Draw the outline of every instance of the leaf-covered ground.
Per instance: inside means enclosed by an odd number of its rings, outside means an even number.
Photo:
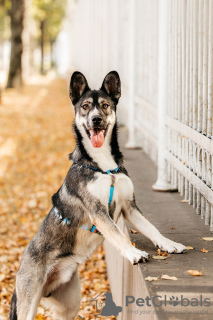
[[[25,247],[37,231],[41,223],[51,208],[51,196],[60,187],[71,164],[67,155],[73,150],[75,143],[72,132],[71,122],[74,117],[68,96],[68,88],[66,80],[48,80],[48,78],[41,78],[32,84],[25,87],[19,92],[12,89],[3,94],[3,102],[0,108],[0,320],[8,319],[10,299],[14,289],[16,273],[19,267],[21,257]],[[81,307],[77,319],[95,319],[95,303],[90,301],[102,291],[109,290],[103,249],[101,246],[95,254],[79,268],[82,286],[82,298]],[[36,319],[52,319],[51,313],[41,302]],[[104,299],[101,295],[99,302]]]

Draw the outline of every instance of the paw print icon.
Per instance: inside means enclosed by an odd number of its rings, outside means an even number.
[[[176,306],[179,304],[178,297],[175,297],[173,296],[168,299],[171,301],[167,302],[171,305]]]

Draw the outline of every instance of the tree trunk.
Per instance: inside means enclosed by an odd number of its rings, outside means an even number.
[[[40,42],[41,48],[41,70],[40,70],[42,75],[43,73],[44,75],[44,23],[46,22],[42,21],[40,22],[41,38],[41,44]]]
[[[20,87],[22,83],[22,62],[21,64],[22,57],[23,47],[22,38],[23,24],[24,14],[24,0],[12,0],[11,7],[10,15],[11,17],[11,48],[10,65],[8,78],[7,87],[8,88]]]
[[[51,68],[53,68],[55,64],[54,62],[53,49],[53,43],[54,43],[51,39],[50,42],[50,49],[51,63]]]

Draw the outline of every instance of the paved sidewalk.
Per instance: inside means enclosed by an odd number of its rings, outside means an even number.
[[[127,133],[125,128],[120,128],[120,139],[125,159],[125,165],[134,184],[136,199],[139,207],[147,218],[160,230],[163,235],[173,240],[195,248],[184,254],[173,254],[165,260],[157,260],[151,259],[148,263],[140,265],[143,277],[145,278],[149,276],[161,278],[161,274],[177,277],[177,281],[167,280],[161,280],[149,282],[145,280],[150,297],[167,295],[167,307],[155,307],[159,319],[213,319],[213,241],[203,241],[201,237],[212,237],[209,231],[209,226],[205,226],[203,221],[193,208],[186,203],[181,202],[182,198],[179,193],[165,193],[152,191],[152,185],[155,183],[157,175],[157,168],[145,153],[141,150],[126,150],[123,145],[127,140]],[[130,234],[131,240],[135,243],[137,248],[147,251],[152,255],[156,254],[156,250],[150,241],[140,234]],[[195,297],[199,301],[202,294],[202,299],[209,298],[211,303],[210,307],[200,306],[180,306],[181,294],[184,298],[188,298],[191,305],[191,299]],[[204,276],[192,276],[186,272],[191,269],[201,271]],[[173,297],[179,301],[178,306],[173,306],[168,303],[170,298],[174,301]],[[203,247],[210,252],[207,253],[200,252]],[[184,300],[184,304],[187,304],[187,300]],[[193,302],[196,304],[195,298]],[[143,309],[139,307],[135,309]]]

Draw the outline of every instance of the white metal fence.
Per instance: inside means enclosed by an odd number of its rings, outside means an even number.
[[[213,98],[213,0],[79,0],[73,1],[69,0],[68,5],[68,15],[65,27],[69,44],[69,73],[73,67],[78,69],[86,75],[92,88],[99,87],[106,73],[114,69],[119,72],[122,82],[122,97],[119,108],[119,121],[126,124],[129,130],[129,140],[126,144],[131,147],[141,146],[158,165],[159,173],[157,182],[154,188],[163,190],[177,188],[194,207],[213,232],[213,124],[212,120]]]

